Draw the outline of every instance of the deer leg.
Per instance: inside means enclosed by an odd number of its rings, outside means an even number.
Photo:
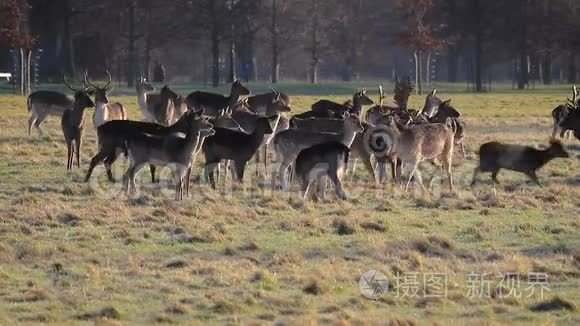
[[[93,171],[97,164],[98,164],[107,158],[106,154],[105,154],[101,151],[100,151],[92,158],[88,169],[85,178],[85,182],[88,182],[91,176]]]
[[[37,118],[35,114],[33,112],[30,117],[28,121],[28,136],[31,136],[31,133],[32,127],[34,124]]]
[[[351,178],[355,176],[358,160],[358,158],[355,158],[353,163],[352,165]]]
[[[45,114],[38,114],[35,122],[34,123],[35,128],[36,128],[40,135],[41,136],[45,135],[44,134],[44,133],[40,127],[41,127],[41,125],[46,118],[47,115]]]
[[[475,185],[477,181],[477,177],[478,175],[481,171],[481,170],[478,165],[474,170],[472,181],[470,185],[470,186],[474,186]]]
[[[453,177],[451,168],[452,164],[451,159],[453,159],[449,156],[443,158],[443,165],[446,172],[449,184],[450,191],[452,192],[454,191],[453,182]]]
[[[108,179],[111,182],[115,182],[115,180],[112,173],[112,164],[116,161],[117,157],[117,153],[116,152],[107,156],[104,160],[104,164],[106,171]]]
[[[153,183],[157,183],[157,181],[155,177],[156,171],[156,166],[152,164],[149,164],[150,169],[151,181]]]
[[[462,157],[465,161],[466,157],[465,150],[463,141],[461,141],[459,145],[460,145],[460,151],[462,155]]]
[[[535,171],[530,171],[526,173],[538,186],[543,187],[543,186],[540,182],[537,176]]]
[[[234,161],[234,166],[235,168],[237,181],[240,183],[243,183],[243,180],[246,163],[245,161]]]
[[[255,154],[255,159],[256,169],[255,171],[257,179],[259,177],[259,173],[260,159],[261,159],[260,156],[261,152],[260,149],[262,148],[259,148],[257,152]]]
[[[414,161],[412,166],[411,173],[410,173],[408,181],[405,188],[405,192],[408,192],[408,189],[415,173],[417,170],[419,162],[418,161]]]
[[[286,189],[286,176],[285,178],[286,171],[290,163],[283,161],[280,166],[278,172],[278,176],[280,184],[281,189]]]
[[[205,179],[208,180],[208,178],[213,189],[216,189],[216,185],[214,175],[214,171],[219,164],[219,160],[218,162],[212,161],[214,162],[206,162],[204,167],[204,171]]]
[[[72,169],[74,154],[74,145],[72,139],[71,140],[67,140],[67,170],[71,170]]]
[[[323,175],[318,175],[317,177],[316,175],[317,187],[317,199],[322,200],[326,199],[325,198],[326,190],[326,180]]]
[[[498,179],[497,178],[498,172],[499,174],[499,170],[499,169],[492,172],[492,177],[491,175],[493,182],[494,180],[494,183],[499,185],[500,183]]]
[[[265,143],[263,146],[263,157],[264,169],[266,176],[268,172],[268,143]]]
[[[77,137],[75,137],[75,141],[76,147],[75,145],[76,151],[76,157],[77,167],[80,168],[80,149],[82,144],[82,140],[81,135],[77,135]]]
[[[371,157],[369,155],[368,157],[363,159],[363,162],[367,170],[371,176],[375,183],[375,184],[379,184],[379,182],[371,161]]]
[[[303,180],[301,184],[302,191],[303,195],[303,201],[306,201],[308,198],[308,193],[310,186],[310,181],[307,180]]]
[[[346,200],[346,195],[342,187],[342,184],[340,179],[337,174],[333,171],[329,173],[329,177],[333,184],[335,189],[335,193],[338,199],[342,200]]]
[[[185,183],[186,181],[185,189],[185,193],[186,197],[189,197],[189,193],[190,181],[192,166],[190,165],[187,170],[186,177]]]

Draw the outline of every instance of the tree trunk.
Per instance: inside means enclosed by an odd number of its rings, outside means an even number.
[[[147,80],[150,80],[151,62],[151,51],[152,47],[151,40],[151,12],[152,8],[148,8],[146,14],[146,22],[148,26],[147,29],[147,35],[145,40],[144,59],[144,75]]]
[[[415,75],[416,93],[418,95],[422,95],[422,73],[421,69],[422,63],[422,54],[420,50],[416,50],[414,51],[415,71]]]
[[[271,82],[275,84],[279,79],[279,57],[278,40],[277,9],[277,0],[273,0],[272,7],[272,20],[271,24],[272,34],[272,63]]]
[[[19,90],[19,94],[24,95],[25,95],[25,66],[26,62],[24,53],[24,49],[20,48],[19,50],[20,58],[20,71]]]
[[[72,33],[71,26],[71,20],[72,16],[71,7],[69,0],[65,0],[62,4],[63,4],[63,26],[64,24],[63,55],[64,73],[68,75],[75,75],[76,69],[75,70],[74,49],[73,38]]]
[[[577,73],[576,64],[576,57],[574,53],[573,52],[568,55],[567,80],[567,82],[571,84],[576,83],[576,77]]]
[[[542,63],[541,61],[542,76],[542,80],[544,85],[551,85],[552,83],[552,60],[551,55],[552,54],[548,53],[543,57]]]
[[[32,53],[33,51],[29,49],[27,49],[26,72],[26,94],[24,95],[29,95],[31,92],[31,84],[32,86],[31,77],[31,65]]]
[[[482,31],[478,31],[476,36],[475,53],[474,81],[475,85],[475,92],[483,92],[483,38]]]
[[[129,0],[129,5],[128,10],[129,20],[128,25],[129,23],[128,47],[127,56],[127,86],[132,88],[135,77],[135,71],[136,55],[135,51],[136,35],[135,27],[136,23],[136,0]]]
[[[318,64],[318,59],[313,59],[311,63],[310,73],[309,80],[311,84],[316,84],[318,81],[318,68],[319,62]]]
[[[235,43],[233,37],[230,41],[229,48],[229,67],[228,78],[228,82],[233,83],[236,78],[236,62],[235,55],[236,57]],[[233,25],[232,28],[233,30]]]
[[[317,76],[319,61],[319,55],[318,51],[319,43],[318,30],[319,26],[318,5],[318,0],[312,0],[312,11],[313,15],[312,19],[311,42],[311,58],[309,78],[310,83],[316,84],[318,80]]]
[[[457,54],[456,53],[456,49],[450,49],[450,50],[447,56],[448,73],[447,77],[447,81],[451,83],[453,83],[457,82],[458,78],[458,63],[459,59]]]
[[[220,39],[219,34],[219,26],[220,22],[218,22],[216,11],[216,5],[215,1],[211,1],[212,3],[210,7],[210,14],[212,18],[211,35],[211,41],[212,63],[212,87],[218,87],[220,82],[220,62],[219,64],[220,56],[220,50],[219,43]]]
[[[431,57],[432,53],[430,52],[428,52],[427,58],[425,63],[426,69],[424,76],[425,76],[425,86],[428,87],[430,86],[431,74],[430,68],[431,70]]]

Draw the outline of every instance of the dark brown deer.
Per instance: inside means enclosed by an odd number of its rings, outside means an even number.
[[[564,127],[563,126],[563,122],[572,111],[578,109],[578,102],[580,99],[580,94],[577,90],[576,86],[573,86],[573,98],[571,99],[568,98],[568,103],[559,106],[552,110],[551,114],[553,119],[553,128],[552,137],[554,138],[558,137],[565,138],[570,138],[573,131]]]
[[[76,151],[76,155],[77,167],[80,167],[80,154],[84,127],[85,115],[85,109],[94,107],[94,104],[90,97],[93,91],[88,86],[83,89],[76,89],[66,82],[66,77],[63,76],[63,81],[67,87],[74,91],[75,95],[74,96],[75,101],[71,110],[65,110],[62,115],[61,121],[61,125],[67,148],[67,170],[71,170],[73,165],[73,158]]]
[[[176,200],[182,200],[184,191],[188,192],[188,188],[189,180],[185,179],[191,169],[192,157],[198,143],[201,131],[211,129],[212,125],[202,118],[202,111],[195,112],[191,111],[183,115],[182,119],[185,129],[185,137],[175,134],[171,134],[162,136],[143,133],[134,134],[125,141],[128,154],[131,164],[125,175],[127,182],[127,193],[136,191],[135,178],[136,174],[148,163],[152,165],[171,165],[175,166]]]
[[[233,160],[236,173],[236,176],[239,182],[243,181],[246,163],[255,155],[263,141],[265,135],[273,132],[272,124],[280,117],[271,115],[270,117],[260,117],[254,130],[251,134],[220,128],[213,128],[216,132],[215,135],[206,138],[203,144],[203,151],[205,155],[205,176],[207,181],[208,177],[211,184],[215,190],[216,186],[214,176],[214,170],[221,160]]]
[[[347,146],[339,142],[325,142],[327,143],[318,144],[303,150],[299,153],[296,159],[295,168],[296,174],[300,182],[304,201],[308,196],[308,192],[311,184],[314,179],[318,179],[318,194],[317,198],[322,199],[324,198],[325,183],[323,177],[328,176],[334,186],[336,197],[342,200],[346,200],[346,195],[343,189],[341,179],[347,168],[350,150]]]
[[[320,100],[313,104],[310,111],[317,112],[323,112],[330,111],[339,116],[346,112],[355,115],[360,116],[364,105],[371,105],[374,103],[367,95],[365,90],[359,90],[353,95],[352,106],[341,104],[328,100]]]
[[[102,87],[96,85],[90,82],[88,76],[88,72],[85,71],[84,82],[86,87],[93,87],[95,94],[95,108],[92,119],[95,129],[106,122],[112,120],[127,120],[127,112],[121,103],[117,102],[110,103],[108,99],[107,94],[111,89],[110,85],[112,78],[108,70],[106,72],[108,79],[107,83]]]
[[[195,91],[191,93],[186,97],[185,102],[189,110],[199,110],[203,108],[206,113],[204,114],[211,116],[217,116],[221,109],[228,107],[233,109],[243,96],[244,97],[251,94],[251,91],[244,86],[238,79],[232,83],[229,97],[218,94],[200,91]]]
[[[552,139],[548,148],[544,150],[540,150],[532,147],[519,145],[505,144],[497,142],[489,142],[482,145],[479,150],[479,165],[475,168],[473,177],[472,186],[476,183],[479,172],[491,172],[493,181],[497,184],[499,184],[497,177],[500,170],[504,169],[524,173],[533,181],[538,185],[542,186],[536,174],[536,171],[555,158],[568,158],[569,155],[558,140]]]
[[[166,126],[155,123],[126,120],[113,120],[108,122],[97,128],[99,151],[92,159],[84,181],[88,182],[95,167],[102,162],[104,162],[108,177],[111,182],[115,181],[111,170],[111,166],[116,160],[119,154],[126,152],[125,144],[126,140],[137,134],[145,133],[153,135],[162,136],[178,133],[185,133],[187,126],[183,116],[171,126]],[[222,115],[210,121],[216,127],[229,128],[241,131],[241,127],[229,115]],[[151,173],[152,181],[155,182],[155,168],[151,165]]]

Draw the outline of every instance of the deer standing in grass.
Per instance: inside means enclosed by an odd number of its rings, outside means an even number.
[[[366,90],[359,90],[354,93],[352,101],[352,106],[338,103],[328,100],[320,100],[314,103],[311,108],[311,111],[316,112],[325,112],[330,111],[339,116],[346,112],[359,116],[361,115],[362,110],[363,106],[368,105],[372,105],[374,102],[366,95]]]
[[[450,190],[453,191],[452,160],[454,146],[455,124],[449,119],[445,124],[437,123],[419,124],[401,128],[397,144],[396,154],[401,160],[404,166],[410,167],[410,175],[404,191],[408,191],[411,182],[414,176],[424,192],[426,192],[418,167],[420,162],[424,160],[435,160],[442,164],[448,179]]]
[[[552,136],[553,138],[560,137],[565,139],[569,139],[573,133],[571,130],[564,127],[563,124],[564,121],[571,112],[578,109],[578,103],[580,94],[577,90],[576,86],[573,86],[573,98],[568,100],[569,103],[559,106],[553,109],[551,114],[553,119],[553,129]]]
[[[62,115],[61,121],[61,125],[67,148],[67,170],[71,170],[73,166],[73,158],[76,151],[76,155],[77,167],[80,167],[80,154],[83,134],[86,108],[91,108],[95,106],[90,97],[93,91],[88,87],[77,90],[68,84],[65,77],[63,77],[63,82],[75,93],[74,97],[75,101],[71,110],[65,110]]]
[[[59,116],[61,117],[64,111],[73,109],[75,101],[75,95],[67,95],[61,92],[41,90],[31,93],[27,98],[27,109],[30,114],[28,122],[28,135],[30,136],[33,125],[41,137],[44,134],[40,126],[49,115]]]
[[[92,119],[95,129],[97,128],[106,122],[112,120],[127,120],[127,112],[121,103],[117,102],[110,103],[106,94],[112,89],[109,86],[112,80],[112,78],[108,70],[106,72],[108,79],[107,83],[102,88],[90,82],[88,77],[88,73],[85,71],[84,82],[86,87],[93,87],[95,94],[95,108]]]
[[[285,130],[277,134],[274,138],[274,146],[279,166],[278,175],[279,182],[282,189],[286,189],[285,175],[288,168],[295,160],[300,151],[304,149],[321,143],[333,141],[342,143],[348,147],[350,147],[355,137],[356,133],[364,131],[358,116],[344,113],[343,127],[340,133],[322,133],[292,129]]]
[[[184,191],[188,192],[188,186],[189,180],[185,180],[191,168],[192,156],[197,146],[201,131],[211,129],[213,126],[202,117],[203,111],[195,112],[191,111],[183,115],[185,131],[185,138],[177,134],[171,134],[162,136],[143,133],[136,134],[125,141],[128,154],[131,161],[131,165],[125,174],[127,185],[127,194],[135,193],[136,189],[135,178],[138,172],[148,163],[152,165],[173,165],[175,168],[176,200],[182,200]]]
[[[185,99],[185,103],[189,110],[199,110],[204,109],[207,116],[217,116],[220,111],[221,110],[228,107],[233,108],[238,104],[241,99],[251,94],[251,91],[244,86],[238,79],[232,83],[229,97],[218,94],[200,91],[195,91],[189,94]]]

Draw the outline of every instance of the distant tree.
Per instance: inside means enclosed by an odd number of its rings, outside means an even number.
[[[440,49],[446,45],[446,41],[440,39],[435,36],[430,26],[425,24],[425,17],[430,9],[433,7],[433,0],[398,0],[398,7],[402,15],[409,23],[408,28],[398,33],[398,44],[413,50],[415,66],[415,79],[416,89],[418,94],[422,94],[422,70],[423,54],[427,52],[427,66],[426,73],[429,73],[428,68],[430,60],[431,52]]]
[[[31,72],[30,67],[31,63],[32,49],[34,43],[34,39],[29,30],[28,23],[28,16],[29,6],[27,2],[23,0],[4,0],[0,5],[0,45],[12,48],[18,49],[19,53],[19,66],[20,70],[19,83],[19,93],[26,95],[31,92]]]

